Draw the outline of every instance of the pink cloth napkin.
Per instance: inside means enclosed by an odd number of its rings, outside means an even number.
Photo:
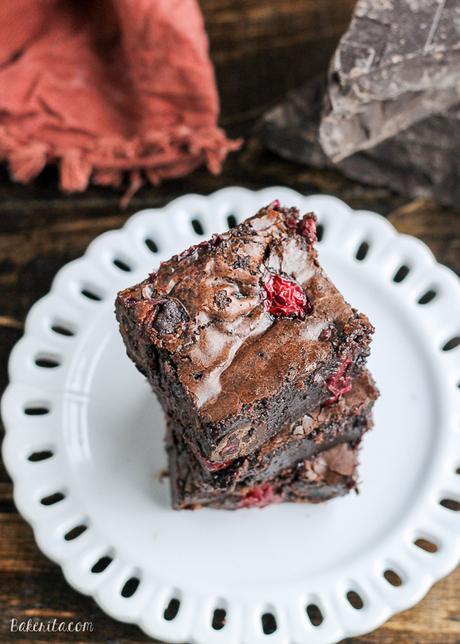
[[[28,182],[38,174],[48,162],[59,165],[61,188],[66,191],[83,191],[90,184],[120,186],[126,173],[130,178],[127,200],[145,180],[155,185],[165,178],[183,176],[204,162],[212,173],[218,173],[228,152],[238,147],[240,142],[228,140],[217,124],[219,106],[213,70],[208,55],[208,44],[197,0],[3,0],[0,4],[0,159],[8,162],[11,176],[15,181]]]

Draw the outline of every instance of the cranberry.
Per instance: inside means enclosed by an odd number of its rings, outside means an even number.
[[[316,216],[312,213],[308,213],[298,222],[297,227],[297,233],[306,239],[307,245],[313,245],[317,241],[316,228]]]
[[[281,494],[276,494],[272,485],[268,483],[263,484],[249,489],[245,495],[241,500],[238,507],[245,508],[249,508],[256,507],[261,508],[271,504],[282,502],[283,498]]]
[[[290,213],[286,215],[285,220],[285,224],[287,228],[292,230],[296,230],[299,221],[296,213]]]
[[[135,296],[131,295],[124,297],[124,304],[127,309],[132,308],[136,306],[139,300]]]
[[[319,336],[319,340],[324,341],[329,341],[332,335],[332,328],[330,325],[322,330]]]
[[[293,280],[280,275],[270,273],[264,284],[265,294],[264,307],[267,312],[276,317],[294,316],[302,319],[313,310],[310,302],[300,286]]]
[[[326,380],[326,386],[332,395],[329,399],[325,401],[324,405],[331,405],[338,401],[341,396],[352,390],[352,382],[351,377],[347,374],[349,367],[352,363],[351,357],[345,357],[340,364],[336,372]]]

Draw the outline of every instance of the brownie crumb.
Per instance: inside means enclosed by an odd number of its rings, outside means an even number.
[[[233,264],[233,268],[236,269],[242,269],[244,270],[248,268],[250,259],[249,256],[245,255],[246,256],[239,256]]]
[[[222,288],[222,290],[217,291],[215,295],[213,300],[215,305],[219,310],[223,310],[224,309],[231,304],[231,299],[227,294],[226,290]]]

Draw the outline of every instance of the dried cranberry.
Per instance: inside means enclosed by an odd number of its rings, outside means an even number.
[[[313,310],[310,302],[300,286],[293,280],[277,274],[270,273],[264,284],[265,294],[264,307],[267,312],[276,317],[294,316],[302,319]]]
[[[132,295],[131,295],[124,297],[123,304],[124,302],[125,307],[129,309],[135,307],[139,301],[138,298]]]
[[[298,222],[297,227],[297,233],[303,237],[304,237],[308,245],[313,245],[317,241],[316,226],[316,216],[312,213],[308,213]]]
[[[276,494],[272,485],[268,483],[263,484],[249,489],[245,495],[241,500],[238,507],[245,508],[251,508],[256,507],[261,508],[271,504],[282,502],[283,498],[281,494]]]
[[[287,228],[295,231],[299,222],[298,218],[297,213],[290,213],[286,215],[285,220],[285,224]]]
[[[336,403],[341,396],[352,390],[352,382],[351,378],[347,373],[352,362],[351,357],[345,357],[340,364],[336,372],[326,380],[326,386],[332,395],[329,399],[325,401],[324,405],[330,405]]]
[[[319,340],[322,341],[327,341],[331,339],[333,330],[332,326],[326,326],[321,332],[319,336]]]

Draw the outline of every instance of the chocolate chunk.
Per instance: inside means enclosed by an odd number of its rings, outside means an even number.
[[[152,326],[160,334],[169,334],[174,332],[180,324],[188,320],[188,316],[182,304],[178,301],[174,299],[167,299],[158,303]]]
[[[302,88],[288,95],[286,102],[267,114],[259,129],[262,140],[267,147],[287,159],[322,169],[335,167],[349,177],[370,185],[388,188],[413,197],[425,196],[434,198],[444,205],[456,205],[460,199],[460,185],[457,179],[460,174],[460,157],[458,153],[458,142],[460,138],[460,104],[451,108],[444,114],[434,115],[415,124],[406,130],[370,149],[355,154],[336,164],[329,160],[323,151],[319,142],[319,126],[323,93],[325,89],[325,78],[317,77]]]

